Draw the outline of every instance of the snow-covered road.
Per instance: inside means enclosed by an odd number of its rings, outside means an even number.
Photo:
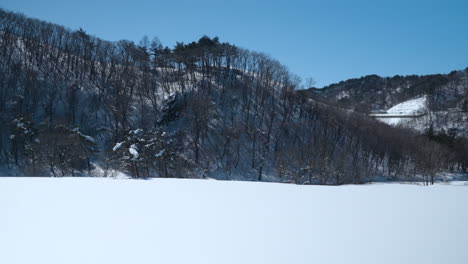
[[[22,263],[65,264],[174,263],[194,264],[243,263],[282,263],[412,263],[452,263],[468,263],[468,186],[437,185],[428,187],[400,184],[381,184],[331,187],[319,186],[300,186],[283,184],[169,179],[143,180],[120,180],[97,178],[0,178],[0,264]]]

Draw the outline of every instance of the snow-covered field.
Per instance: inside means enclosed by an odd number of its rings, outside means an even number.
[[[381,184],[331,187],[319,186],[302,186],[266,183],[168,179],[144,180],[124,180],[88,178],[0,178],[0,264],[24,263],[66,264],[173,263],[207,264],[214,263],[269,263],[393,263],[452,263],[468,263],[468,186],[438,185],[428,187],[402,184]]]

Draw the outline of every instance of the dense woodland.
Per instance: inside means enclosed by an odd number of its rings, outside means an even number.
[[[145,37],[138,43],[126,40],[111,42],[89,35],[83,29],[73,30],[0,9],[0,166],[8,174],[62,176],[97,175],[97,168],[101,168],[105,176],[111,176],[114,171],[123,171],[136,178],[159,177],[177,177],[292,182],[302,184],[330,184],[361,183],[383,180],[396,180],[433,182],[439,172],[466,172],[468,168],[468,144],[465,139],[429,132],[425,136],[408,129],[391,127],[373,120],[358,112],[343,109],[339,105],[301,91],[301,80],[280,63],[264,54],[250,51],[205,35],[192,43],[178,43],[173,47],[164,47],[155,37],[152,41]]]

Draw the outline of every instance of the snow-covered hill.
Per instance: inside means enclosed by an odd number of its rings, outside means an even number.
[[[395,126],[401,126],[411,128],[420,132],[425,132],[432,126],[435,132],[439,132],[443,130],[446,132],[453,129],[455,134],[461,137],[468,137],[468,113],[454,109],[448,109],[444,111],[429,111],[427,104],[427,96],[422,96],[402,102],[391,107],[384,113],[369,114],[382,122]]]
[[[345,109],[351,109],[366,114],[370,113],[379,120],[393,126],[401,126],[411,128],[420,132],[426,132],[431,126],[435,133],[446,133],[450,130],[459,137],[468,138],[468,69],[453,71],[449,74],[419,75],[384,77],[373,75],[366,76],[359,78],[346,80],[320,89],[312,88],[308,90],[312,94],[318,94]],[[416,119],[413,115],[420,115]],[[382,115],[378,119],[376,115]]]
[[[425,263],[466,263],[468,256],[468,214],[466,208],[468,201],[468,186],[437,185],[428,187],[412,185],[394,184],[328,187],[260,183],[162,179],[152,180],[120,180],[89,178],[0,178],[0,264],[41,263],[47,264],[100,263],[193,263],[269,263]]]
[[[380,121],[386,123],[390,125],[398,125],[408,120],[416,118],[416,117],[427,113],[427,100],[426,96],[422,96],[417,98],[406,101],[393,106],[384,113],[370,115],[376,117]]]
[[[347,80],[327,86],[321,89],[311,88],[310,92],[317,93],[333,102],[337,103],[342,107],[355,110],[362,112],[367,112],[373,110],[383,110],[410,99],[420,97],[424,95],[430,95],[431,99],[431,110],[445,110],[449,108],[463,108],[467,106],[468,78],[468,67],[466,69],[452,72],[448,74],[418,75],[383,77],[372,75]]]
[[[422,96],[422,97],[417,98],[406,101],[405,101],[394,106],[387,110],[388,115],[389,114],[402,115],[407,115],[414,114],[426,111],[427,109],[426,104],[427,100],[426,96]]]

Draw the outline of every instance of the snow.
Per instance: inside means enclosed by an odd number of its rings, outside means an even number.
[[[391,114],[408,115],[420,113],[420,112],[425,111],[426,107],[426,100],[427,102],[426,96],[424,96],[418,98],[406,101],[405,101],[394,106],[387,110],[387,114]]]
[[[89,142],[94,143],[96,143],[95,139],[92,137],[81,133],[79,129],[80,128],[76,128],[72,130],[77,133],[79,135],[84,138]]]
[[[97,163],[92,163],[92,166],[93,168],[90,173],[93,177],[110,177],[116,179],[130,179],[130,177],[124,173],[118,170],[113,169],[109,168],[106,169],[101,166]]]
[[[428,187],[404,184],[381,184],[331,187],[321,186],[302,186],[282,184],[169,179],[141,180],[120,180],[101,178],[0,178],[0,263],[8,264],[25,263],[69,264],[134,263],[249,264],[304,263],[398,263],[419,264],[448,263],[455,264],[468,262],[468,226],[468,186],[438,185]]]
[[[143,130],[139,128],[131,131],[130,130],[130,134],[138,135],[139,134],[142,132],[143,132]]]
[[[164,154],[165,150],[162,150],[156,154],[155,153],[155,157],[159,158],[160,157]]]
[[[402,118],[377,118],[377,120],[378,120],[389,125],[395,126],[399,124],[402,120]]]
[[[113,147],[113,151],[115,151],[119,149],[122,145],[124,142],[120,142],[116,143],[117,144]]]
[[[139,155],[138,150],[137,152],[138,148],[135,144],[132,144],[129,149],[129,151],[132,156],[132,160],[134,160],[138,159]]]
[[[426,113],[426,109],[427,99],[425,95],[421,97],[402,102],[392,107],[385,112],[387,113],[380,114],[376,114],[370,115],[378,118],[377,120],[394,126],[398,125],[403,121],[409,118],[413,119],[415,115],[422,114]]]
[[[81,135],[88,141],[92,143],[96,143],[94,138],[90,136],[86,135],[82,135],[84,134]]]
[[[439,133],[443,129],[446,133],[451,129],[455,129],[458,137],[468,137],[468,131],[467,127],[468,119],[468,113],[459,112],[455,111],[452,112],[448,111],[440,111],[434,112],[434,111],[422,117],[414,119],[406,120],[406,122],[402,122],[401,125],[408,127],[421,132],[424,132],[428,130],[432,124],[435,133]]]
[[[350,96],[348,91],[342,91],[341,93],[336,96],[336,97],[338,100],[345,99],[349,98]]]

